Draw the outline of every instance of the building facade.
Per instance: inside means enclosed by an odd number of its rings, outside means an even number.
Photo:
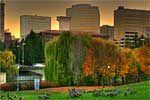
[[[119,6],[121,7],[118,7],[118,9],[114,11],[114,35],[115,39],[119,40],[119,39],[123,38],[123,37],[126,31],[127,32],[138,32],[138,35],[145,34],[146,34],[146,28],[149,27],[150,27],[150,10],[145,10],[129,9],[123,7],[123,6]]]
[[[67,8],[66,11],[66,16],[67,16],[71,17],[70,28],[71,31],[84,31],[95,32],[99,33],[100,17],[99,8],[96,6],[92,6],[89,4],[79,4],[75,5],[72,5],[72,8]]]
[[[35,32],[39,32],[44,30],[48,30],[51,29],[51,18],[49,17],[44,16],[40,16],[34,15],[36,16],[28,15],[24,15],[20,17],[20,30],[21,38],[25,38],[30,32],[32,30]]]
[[[1,0],[0,3],[0,40],[2,40],[3,42],[4,38],[4,9],[5,5],[3,1],[4,0]]]
[[[106,25],[104,25],[100,27],[100,33],[107,36],[107,39],[113,40],[114,36],[114,27],[112,26]]]
[[[59,20],[59,30],[70,30],[70,25],[71,17],[63,16],[58,16],[57,19],[58,22]]]
[[[124,36],[122,36],[124,37],[120,39],[122,40],[114,40],[115,44],[116,44],[122,48],[126,47],[130,48],[134,48],[138,47],[139,42],[138,37],[138,33],[136,32],[125,32]]]

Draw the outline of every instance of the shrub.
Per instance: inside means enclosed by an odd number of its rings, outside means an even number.
[[[16,83],[17,82],[12,82],[8,83],[0,85],[0,89],[6,91],[11,91],[16,90],[17,87],[15,86],[17,86]]]
[[[7,91],[15,91],[17,88],[17,83],[15,82],[10,82],[8,83],[7,83],[0,85],[0,90]],[[34,82],[32,81],[30,82],[25,82],[19,83],[19,89],[22,90],[33,90],[34,88]],[[56,85],[50,82],[42,81],[40,81],[40,89],[46,88],[53,87]]]

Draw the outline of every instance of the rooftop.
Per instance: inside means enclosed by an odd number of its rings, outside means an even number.
[[[91,32],[77,31],[71,31],[72,33],[78,35],[82,34],[86,34],[98,37],[102,37],[106,35],[104,35],[96,32]],[[46,30],[39,33],[49,34],[56,35],[58,35],[62,33],[63,32],[65,31],[63,30]]]

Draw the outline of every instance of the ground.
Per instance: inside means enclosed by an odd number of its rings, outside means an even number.
[[[78,98],[70,98],[68,94],[69,93],[65,93],[68,88],[69,87],[64,88],[63,86],[63,88],[59,88],[55,89],[53,87],[52,91],[54,90],[56,91],[57,89],[57,92],[51,92],[51,95],[49,100],[150,100],[150,81],[145,81],[147,82],[136,83],[128,85],[113,87],[111,88],[119,89],[121,92],[121,94],[117,96],[111,97],[100,97],[102,96],[96,97],[92,96],[92,94],[93,93],[89,92],[82,94],[82,96]],[[38,91],[28,91],[14,92],[10,92],[0,93],[0,96],[4,95],[5,97],[6,98],[2,100],[7,100],[6,97],[8,93],[12,96],[17,95],[18,97],[20,96],[24,96],[25,99],[23,100],[38,100],[38,95],[44,95],[45,91],[46,90],[42,90]],[[125,96],[123,95],[124,91],[129,87],[130,87],[136,90],[138,92],[135,94],[131,94],[127,96]],[[64,90],[65,88],[65,91],[62,92],[62,90]],[[49,91],[52,89],[48,89]],[[17,100],[19,99],[15,99],[13,100]],[[97,88],[98,90],[98,87]]]

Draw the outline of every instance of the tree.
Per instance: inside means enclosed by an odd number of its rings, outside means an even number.
[[[59,83],[65,85],[70,85],[72,81],[72,77],[71,62],[71,45],[74,38],[73,34],[70,32],[65,31],[65,32],[62,33],[59,38],[58,41],[56,41],[54,40],[48,43],[45,49],[46,66],[47,71],[46,69],[45,71],[47,74],[45,74],[48,81],[52,81],[57,83],[61,82]],[[53,71],[51,76],[48,75],[48,74],[48,70],[49,72],[52,68]],[[59,82],[58,80],[59,78]]]
[[[31,30],[30,34],[27,36],[24,42],[25,42],[25,48],[24,52],[25,50],[24,54],[25,58],[24,58],[26,66],[27,65],[31,65],[35,63],[43,63],[44,61],[44,46],[43,37],[38,35],[32,30]],[[22,44],[22,42],[20,46],[21,50],[22,51],[23,51],[22,49],[24,48]]]
[[[93,70],[94,67],[93,66],[95,63],[93,56],[92,58],[92,54],[91,50],[89,50],[86,55],[86,56],[85,60],[83,64],[84,69],[84,73],[87,77],[87,75],[92,75],[94,72],[94,68]]]
[[[11,51],[5,50],[4,52],[0,52],[0,65],[1,71],[6,72],[7,76],[7,79],[8,81],[12,79],[17,73],[17,67],[15,65],[15,56]]]
[[[1,40],[0,42],[0,51],[3,51],[5,48],[4,44]]]
[[[66,31],[62,33],[61,33],[60,37],[56,39],[54,39],[48,43],[47,42],[45,50],[46,66],[45,71],[46,75],[46,79],[49,81],[53,81],[62,85],[79,85],[79,82],[82,80],[83,76],[83,62],[86,56],[86,53],[89,47],[90,47],[90,43],[91,37],[87,35],[79,34],[81,35],[76,35],[70,32]],[[49,71],[55,73],[50,73],[53,75],[48,76]],[[52,77],[55,76],[57,77]]]
[[[136,78],[139,83],[140,79],[140,74],[141,76],[140,65],[141,67],[139,60],[139,48],[136,48],[132,50],[131,53],[130,63],[129,74],[129,78],[133,81],[135,81]],[[134,78],[134,79],[133,80],[133,78]]]
[[[91,36],[87,35],[85,34],[87,33],[82,33],[84,34],[75,35],[74,40],[71,47],[71,62],[72,70],[71,68],[74,78],[74,84],[76,85],[80,84],[78,83],[83,80],[84,73],[82,72],[84,71],[83,64],[86,56],[86,52],[87,54],[89,47],[90,49],[91,44],[91,40],[92,40]]]
[[[117,48],[117,46],[112,43],[102,39],[93,39],[92,46],[92,54],[94,58],[95,63],[94,66],[94,72],[97,76],[98,80],[98,84],[99,86],[103,75],[103,86],[104,84],[104,77],[108,76],[109,80],[111,76],[114,76],[114,71],[115,69],[113,63],[115,59],[114,57],[116,57],[111,55],[114,55],[115,51]],[[108,66],[110,66],[109,70],[108,68],[107,70]]]
[[[126,80],[126,77],[129,72],[130,64],[131,52],[132,54],[131,49],[127,48],[125,48],[123,49],[122,50],[123,56],[122,54],[123,58],[123,61],[120,68],[120,74],[122,78],[122,83],[124,84]]]
[[[149,50],[150,52],[150,47],[144,46],[141,48],[140,49],[140,57],[141,71],[142,71],[146,74],[144,75],[148,75],[146,76],[150,75],[150,54]]]
[[[58,78],[59,73],[62,74],[60,72],[62,71],[60,70],[59,69],[59,63],[57,59],[57,56],[56,56],[58,52],[57,51],[56,49],[58,40],[55,38],[54,37],[53,41],[51,41],[48,43],[47,44],[45,48],[45,61],[46,65],[45,70],[45,76],[47,81],[55,82],[58,83],[58,82],[59,76]]]

